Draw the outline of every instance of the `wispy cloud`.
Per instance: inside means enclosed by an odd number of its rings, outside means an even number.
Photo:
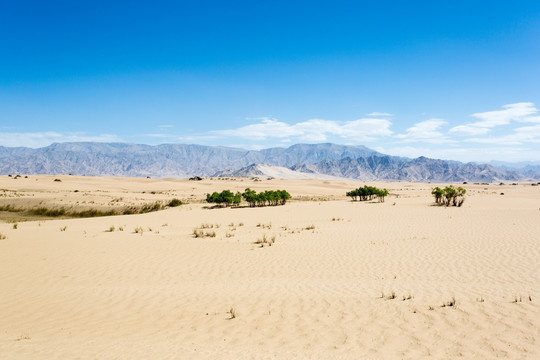
[[[331,120],[313,119],[293,124],[286,123],[273,118],[264,118],[257,123],[248,125],[234,129],[221,130],[210,132],[213,134],[219,136],[235,137],[262,140],[270,138],[285,139],[316,142],[321,141],[327,141],[330,136],[333,136],[345,139],[354,139],[360,141],[372,141],[378,137],[383,137],[393,135],[390,129],[391,123],[389,120],[377,118],[366,118],[350,121],[344,121],[340,122]]]
[[[393,114],[384,112],[373,112],[368,114],[365,116],[376,117],[389,117],[393,116]]]
[[[492,128],[499,126],[506,125],[513,121],[522,122],[540,122],[539,117],[537,116],[531,116],[538,112],[533,103],[527,102],[520,103],[504,105],[502,110],[498,110],[472,114],[471,116],[480,120],[468,124],[460,125],[453,127],[448,132],[454,135],[467,136],[483,135],[490,132]]]
[[[525,143],[540,143],[540,124],[537,125],[527,126],[515,128],[513,133],[506,135],[493,137],[479,138],[469,138],[464,141],[471,142],[490,144],[513,145],[519,145]]]
[[[46,146],[50,145],[51,143],[74,142],[122,142],[123,140],[115,135],[110,134],[92,135],[88,135],[84,133],[63,133],[48,131],[50,132],[17,133],[19,132],[0,132],[0,144],[10,147],[15,147],[20,146],[34,148]]]
[[[428,120],[422,121],[415,124],[411,127],[407,129],[405,134],[399,134],[395,135],[396,138],[401,139],[405,142],[433,142],[438,143],[451,141],[438,129],[447,124],[447,121],[440,119],[430,119]]]

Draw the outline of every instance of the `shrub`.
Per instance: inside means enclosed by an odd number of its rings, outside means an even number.
[[[28,212],[32,215],[41,216],[53,217],[57,217],[66,215],[66,211],[64,208],[54,209],[49,209],[45,207],[39,207],[41,208],[32,209]]]
[[[170,207],[176,207],[182,205],[182,201],[176,198],[175,198],[171,200],[168,205]]]
[[[197,229],[193,229],[193,235],[195,238],[199,238],[212,237],[212,238],[216,237],[216,232],[214,231],[205,231]]]
[[[442,189],[438,187],[433,188],[431,193],[435,198],[435,203],[439,205],[450,206],[454,206],[461,207],[463,204],[465,199],[464,195],[466,194],[466,190],[461,187],[455,188],[452,184]]]

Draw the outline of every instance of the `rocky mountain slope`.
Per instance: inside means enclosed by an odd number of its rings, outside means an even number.
[[[479,165],[471,163],[465,164],[422,157],[414,159],[403,160],[388,156],[371,156],[356,159],[346,158],[339,160],[328,160],[313,164],[304,164],[291,168],[297,171],[319,173],[361,180],[418,181],[450,182],[473,181],[483,182],[504,181],[516,181],[522,178],[520,174],[510,171],[500,170],[490,165],[483,164]]]
[[[218,172],[212,175],[212,177],[239,177],[262,178],[298,179],[308,179],[312,178],[333,180],[342,179],[342,178],[330,175],[320,173],[295,171],[289,168],[272,165],[258,164],[252,164],[248,166],[237,170],[227,170]]]
[[[102,143],[83,142],[54,144],[39,149],[0,147],[0,174],[70,174],[97,176],[174,177],[209,176],[215,175],[226,176],[258,176],[256,170],[270,177],[272,172],[282,177],[324,177],[328,176],[366,180],[423,181],[516,181],[526,177],[516,171],[504,170],[485,164],[463,163],[425,158],[409,159],[385,155],[363,146],[350,146],[331,144],[299,144],[286,148],[271,148],[257,151],[226,147],[178,144],[165,144],[156,146],[120,143]],[[262,172],[261,166],[282,167],[280,169],[266,167]]]

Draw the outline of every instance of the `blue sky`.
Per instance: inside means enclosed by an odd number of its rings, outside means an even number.
[[[509,161],[540,160],[540,1],[279,1],[266,2],[204,1],[117,1],[0,1],[0,145],[38,147],[65,141],[117,141],[152,144],[167,143],[190,143],[258,148],[305,143],[329,142],[364,145],[389,154],[413,157],[425,156],[466,161],[504,160]]]

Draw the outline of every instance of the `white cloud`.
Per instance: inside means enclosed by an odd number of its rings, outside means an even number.
[[[468,142],[473,142],[489,144],[514,145],[519,145],[526,142],[533,143],[540,143],[540,124],[536,125],[515,128],[514,133],[502,136],[482,138],[472,138],[465,140]]]
[[[272,118],[263,118],[260,123],[249,125],[235,129],[212,131],[213,134],[225,136],[244,137],[263,139],[270,137],[283,138],[301,135],[301,133],[291,125],[276,120]]]
[[[527,102],[520,103],[504,105],[502,110],[498,110],[480,113],[471,114],[472,117],[479,119],[479,121],[454,127],[449,130],[449,133],[464,136],[470,136],[487,134],[493,127],[505,125],[509,124],[513,121],[522,122],[540,122],[539,116],[531,116],[538,112],[533,103]]]
[[[524,118],[523,117],[520,121],[522,122],[529,123],[540,123],[540,116],[528,116]]]
[[[120,138],[115,135],[107,134],[95,135],[87,135],[84,133],[61,133],[51,131],[47,132],[23,133],[0,132],[0,145],[11,147],[23,146],[24,147],[36,148],[40,147],[47,146],[53,143],[72,142],[123,142]]]
[[[472,114],[472,117],[482,120],[474,124],[475,126],[482,127],[491,127],[508,124],[512,120],[519,121],[525,118],[529,115],[535,114],[538,112],[533,103],[525,102],[521,103],[509,104],[503,106],[504,110],[499,110]]]
[[[394,137],[401,139],[406,142],[414,142],[418,141],[427,142],[434,142],[438,143],[443,142],[447,142],[449,141],[442,132],[438,130],[447,123],[445,120],[439,119],[429,119],[415,124],[411,127],[407,129],[405,134],[398,134]]]
[[[451,134],[463,136],[471,136],[482,135],[486,134],[491,130],[488,128],[482,127],[478,127],[471,125],[459,125],[450,129],[449,131]]]
[[[376,117],[380,116],[381,117],[389,117],[394,116],[390,113],[382,112],[373,112],[366,115],[367,116],[371,116]]]
[[[258,123],[249,125],[235,129],[214,131],[211,133],[220,136],[231,136],[261,140],[269,138],[289,139],[293,138],[300,141],[311,141],[316,142],[323,141],[327,141],[329,136],[335,136],[346,139],[354,139],[358,141],[372,141],[377,137],[390,136],[393,132],[389,129],[392,123],[388,120],[375,118],[368,118],[342,122],[318,119],[312,119],[307,121],[294,124],[290,124],[271,118],[264,118]]]
[[[341,131],[340,135],[344,138],[353,139],[360,139],[364,138],[383,137],[390,136],[394,133],[389,129],[392,124],[389,120],[383,119],[372,119],[368,118],[366,119],[361,119],[353,121],[347,122],[341,127]]]

